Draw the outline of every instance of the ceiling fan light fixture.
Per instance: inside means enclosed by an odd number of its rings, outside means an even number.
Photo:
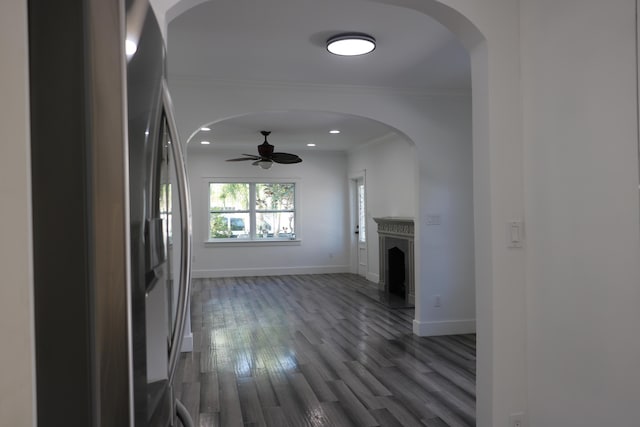
[[[375,49],[376,45],[375,39],[371,36],[363,33],[341,33],[328,39],[326,47],[329,52],[336,55],[345,56],[354,56],[363,55],[371,52]]]
[[[258,163],[258,164],[261,168],[266,170],[271,168],[273,162],[268,160],[263,160]]]

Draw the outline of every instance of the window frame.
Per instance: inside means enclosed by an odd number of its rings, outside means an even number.
[[[288,246],[301,244],[300,203],[300,183],[298,178],[268,178],[260,177],[256,178],[236,177],[227,177],[223,178],[215,177],[208,177],[203,179],[204,195],[205,206],[206,212],[204,224],[204,243],[206,247],[225,246]],[[214,239],[210,237],[210,217],[211,213],[210,204],[210,184],[214,183],[236,183],[249,184],[249,211],[233,211],[231,212],[245,213],[249,213],[249,238],[216,238]],[[294,184],[294,209],[291,211],[265,210],[257,209],[256,202],[256,184]],[[265,212],[293,212],[295,228],[295,237],[280,237],[257,238],[257,213],[263,213]]]

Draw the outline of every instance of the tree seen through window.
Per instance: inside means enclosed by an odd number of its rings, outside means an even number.
[[[267,183],[251,182],[247,183],[235,182],[216,183],[212,181],[209,185],[209,239],[250,239],[254,240],[271,239],[295,239],[295,183]]]

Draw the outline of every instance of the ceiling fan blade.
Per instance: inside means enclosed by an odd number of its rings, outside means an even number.
[[[272,160],[277,163],[286,164],[293,164],[302,162],[302,159],[298,156],[294,154],[278,152],[272,154],[271,159]]]
[[[251,164],[255,166],[261,164],[259,163],[263,161],[264,160],[260,159],[255,161]]]
[[[260,158],[256,156],[252,156],[250,157],[242,157],[238,158],[228,159],[225,161],[237,161],[256,160]]]

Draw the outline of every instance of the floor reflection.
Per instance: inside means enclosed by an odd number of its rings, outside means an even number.
[[[391,309],[368,297],[361,291],[370,284],[356,276],[346,274],[316,275],[194,280],[192,304],[192,324],[194,336],[194,352],[183,355],[177,376],[176,394],[181,397],[199,426],[378,426],[475,426],[475,335],[428,338],[415,337],[412,333],[413,309]]]

